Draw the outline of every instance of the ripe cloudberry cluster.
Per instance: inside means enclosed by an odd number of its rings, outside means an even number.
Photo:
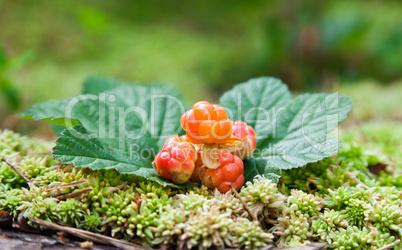
[[[162,149],[156,156],[153,163],[153,166],[157,173],[161,175],[163,178],[168,179],[177,184],[181,184],[187,182],[190,178],[194,170],[195,166],[195,162],[197,158],[197,153],[193,145],[189,142],[181,141],[177,135],[168,139],[165,143]]]
[[[194,182],[202,181],[203,184],[210,188],[217,188],[220,192],[225,193],[229,191],[231,186],[239,190],[242,186],[244,182],[244,168],[242,160],[251,156],[256,147],[256,141],[254,129],[241,121],[230,121],[224,108],[219,105],[208,103],[210,102],[202,101],[194,104],[192,108],[184,113],[180,120],[181,125],[186,132],[183,136],[175,136],[168,139],[162,149],[157,155],[153,163],[154,168],[163,178],[168,179],[177,184],[182,184],[190,179]]]
[[[232,123],[227,117],[226,111],[219,105],[208,103],[210,102],[202,101],[194,104],[192,108],[184,113],[181,118],[181,124],[184,130],[186,131],[188,139],[193,143],[197,144],[208,143],[223,143],[231,137],[232,133]]]

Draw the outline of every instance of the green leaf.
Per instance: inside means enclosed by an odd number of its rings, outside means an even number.
[[[260,158],[256,159],[252,157],[249,158],[243,161],[244,165],[244,173],[245,183],[249,181],[251,182],[255,177],[256,176],[263,176],[271,180],[276,183],[278,183],[281,176],[282,171],[280,168],[271,166],[268,164],[268,160],[264,158]]]
[[[83,85],[83,94],[89,94],[98,95],[103,92],[111,89],[119,87],[125,84],[125,83],[115,79],[111,78],[107,78],[96,76],[89,76],[84,80]],[[49,120],[53,123],[51,127],[54,132],[58,135],[60,135],[67,123],[62,119]],[[62,110],[65,108],[65,105],[53,106],[55,105],[41,105],[47,107],[51,107],[56,108]],[[32,114],[28,114],[28,111],[24,111],[26,112],[20,113],[25,115],[25,118],[32,118]],[[77,125],[80,123],[76,120],[72,125]],[[49,112],[44,115],[48,117]],[[71,97],[66,100],[71,101]],[[61,110],[57,112],[62,112]],[[59,125],[60,123],[64,125]],[[43,120],[46,121],[46,118]],[[68,121],[71,123],[71,120]]]
[[[64,163],[71,163],[78,167],[88,167],[94,169],[115,168],[122,173],[128,173],[169,185],[169,181],[162,180],[153,169],[151,163],[157,153],[167,138],[180,132],[180,117],[184,110],[179,92],[171,87],[139,86],[127,85],[113,81],[109,84],[106,79],[104,82],[92,78],[86,86],[87,92],[95,93],[100,90],[89,86],[97,81],[103,89],[110,89],[97,95],[91,94],[85,94],[62,100],[54,100],[37,105],[20,114],[24,118],[49,121],[69,128],[62,133],[56,144],[54,154]],[[132,157],[137,153],[138,157]],[[69,120],[74,123],[68,124]]]
[[[122,174],[130,174],[154,181],[164,186],[168,186],[181,188],[194,186],[194,184],[180,185],[181,186],[176,185],[171,182],[160,177],[154,170],[151,163],[154,158],[149,155],[141,155],[136,152],[124,151],[111,147],[100,138],[98,138],[85,129],[81,124],[64,130],[56,143],[53,153],[54,157],[66,164],[72,164],[79,167],[87,167],[94,170],[101,169],[116,169]]]
[[[84,80],[83,85],[83,94],[91,94],[98,95],[98,94],[114,88],[119,87],[126,84],[128,85],[128,83],[123,82],[119,80],[111,78],[107,78],[96,76],[89,76]]]
[[[353,104],[352,100],[348,97],[336,94],[304,94],[297,97],[287,104],[285,109],[277,118],[277,125],[276,134],[266,134],[258,140],[258,146],[260,150],[256,155],[260,157],[265,157],[274,165],[283,169],[287,169],[304,166],[308,163],[318,161],[335,153],[339,150],[341,142],[328,133],[332,131],[337,127],[338,123],[344,120],[351,109]],[[265,132],[261,130],[256,133],[262,133]]]
[[[343,121],[351,110],[353,102],[349,97],[338,94],[303,94],[292,99],[291,95],[286,85],[276,78],[260,77],[236,86],[231,90],[225,93],[220,99],[220,104],[225,107],[231,118],[235,120],[239,119],[254,127],[257,137],[257,148],[254,154],[256,160],[262,159],[267,162],[264,170],[264,163],[257,166],[261,169],[252,173],[260,174],[271,168],[287,169],[301,167],[310,162],[316,162],[337,152],[341,146],[339,140],[328,134],[336,128],[339,122]]]
[[[66,127],[74,126],[80,124],[79,121],[66,116],[66,111],[67,105],[71,102],[73,98],[66,98],[68,99],[56,100],[52,100],[32,106],[32,107],[16,115],[23,119],[30,119],[44,121],[49,122]]]
[[[267,130],[267,125],[257,121],[264,121],[274,115],[276,111],[281,109],[284,105],[291,100],[291,94],[288,89],[288,87],[277,78],[267,77],[253,78],[244,83],[236,85],[233,89],[226,92],[222,95],[219,101],[222,106],[227,110],[229,119],[247,121],[247,124],[253,127],[256,131],[264,129]],[[265,132],[271,133],[269,130]]]
[[[96,76],[89,76],[84,80],[83,85],[83,94],[75,97],[58,100],[52,100],[36,105],[25,111],[16,115],[23,119],[31,119],[49,122],[66,127],[74,126],[80,124],[77,119],[69,119],[72,118],[68,114],[68,105],[73,104],[80,99],[87,99],[96,98],[92,95],[98,95],[103,92],[107,91],[111,89],[129,84],[119,80],[111,78],[107,78]]]
[[[70,127],[81,124],[88,130],[97,135],[103,137],[107,136],[110,142],[115,146],[119,145],[124,141],[129,144],[130,140],[126,138],[115,138],[119,136],[129,137],[139,133],[157,140],[157,145],[162,146],[166,138],[181,131],[179,122],[181,114],[185,111],[182,105],[181,95],[173,87],[135,86],[122,85],[122,86],[109,90],[98,95],[88,94],[81,95],[71,98],[59,100],[52,100],[34,106],[18,115],[23,118],[52,122],[66,127]]]

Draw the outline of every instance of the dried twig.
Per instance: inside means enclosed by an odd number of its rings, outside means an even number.
[[[78,196],[89,191],[92,191],[93,189],[92,187],[88,187],[80,190],[78,190],[74,192],[63,195],[57,196],[56,199],[61,200]]]
[[[110,237],[98,234],[83,230],[70,227],[61,226],[56,224],[32,217],[27,217],[30,221],[36,224],[50,229],[67,233],[88,241],[96,242],[102,244],[111,245],[124,250],[140,249],[142,250],[147,248],[128,242],[120,240]]]
[[[126,191],[127,187],[127,182],[124,182],[124,183],[118,186],[117,189],[124,190],[122,191]]]
[[[256,217],[254,213],[252,213],[251,209],[247,206],[241,198],[239,194],[234,187],[230,184],[228,184],[232,191],[240,201],[245,209],[255,221],[259,223],[259,221],[257,217]]]
[[[64,245],[67,245],[67,243],[65,239],[64,240],[65,233],[63,232],[57,232],[58,238],[56,239]]]
[[[5,158],[1,158],[1,161],[5,162],[8,165],[21,177],[26,181],[28,185],[32,185],[32,182],[25,176],[14,166],[8,162]]]
[[[47,192],[55,190],[67,188],[74,187],[88,183],[88,180],[86,179],[82,180],[69,183],[62,184],[48,189],[45,191]]]
[[[313,216],[309,218],[308,221],[309,222],[313,221],[315,219],[319,217],[317,216]]]
[[[323,249],[326,247],[326,243],[322,242],[316,242],[312,243],[309,243],[305,245],[301,246],[293,247],[289,247],[283,248],[279,247],[275,247],[272,245],[267,246],[263,248],[260,249],[263,250],[285,250],[283,249],[290,250],[316,250]]]
[[[93,242],[91,241],[87,241],[79,243],[81,247],[85,249],[89,249],[93,247]]]
[[[68,170],[74,165],[70,164],[68,165],[62,170],[64,174],[67,170]]]
[[[394,242],[390,244],[389,244],[377,249],[378,250],[385,250],[393,248],[395,246],[400,243],[400,240],[398,240]]]
[[[367,188],[369,187],[365,184],[352,173],[347,171],[346,174],[347,172],[347,174],[353,181],[362,186],[365,188]]]

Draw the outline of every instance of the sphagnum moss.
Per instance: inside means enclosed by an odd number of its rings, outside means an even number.
[[[395,242],[395,237],[387,233],[383,234],[378,231],[377,228],[369,229],[365,227],[362,230],[355,226],[351,226],[345,229],[341,229],[332,233],[332,237],[333,241],[329,248],[332,249],[346,250],[347,249],[377,249],[381,247]]]
[[[359,146],[348,147],[337,157],[331,157],[293,172],[292,177],[285,176],[280,189],[270,180],[262,178],[246,183],[240,192],[240,198],[258,217],[259,221],[254,221],[243,206],[238,197],[230,193],[223,194],[201,187],[179,191],[119,174],[113,170],[93,171],[62,166],[50,156],[48,143],[29,139],[9,131],[3,131],[0,135],[0,155],[19,168],[22,173],[30,179],[33,185],[28,186],[23,179],[4,163],[0,164],[0,209],[11,213],[15,219],[30,216],[41,218],[58,224],[77,227],[127,240],[135,239],[145,245],[155,247],[162,244],[182,248],[234,247],[239,248],[258,248],[275,243],[281,246],[297,246],[312,242],[328,242],[328,248],[339,249],[376,249],[400,239],[402,228],[401,216],[402,196],[398,187],[380,187],[382,176],[378,177],[372,176],[364,167],[365,163],[378,161]],[[89,187],[88,191],[73,197],[59,200],[55,198]],[[348,173],[353,173],[362,183],[356,183]],[[60,185],[79,183],[66,188],[60,188]]]
[[[300,190],[293,190],[295,189],[291,190],[291,196],[288,197],[287,204],[288,205],[290,210],[296,211],[296,214],[302,214],[306,215],[310,217],[314,216],[318,216],[320,212],[323,207],[324,203],[322,199],[311,194],[308,194]]]
[[[377,227],[379,231],[385,233],[389,233],[393,232],[399,234],[397,235],[402,236],[402,208],[397,205],[391,205],[387,204],[386,200],[382,200],[381,202],[377,202],[370,211],[370,221],[373,225],[373,226]]]

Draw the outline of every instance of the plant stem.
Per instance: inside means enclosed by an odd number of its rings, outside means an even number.
[[[229,185],[229,186],[233,192],[240,201],[245,209],[255,221],[259,223],[259,221],[257,217],[256,217],[254,213],[252,213],[251,209],[247,206],[241,198],[239,194],[235,188],[230,184]]]
[[[357,175],[354,175],[354,174],[350,172],[346,172],[349,177],[358,184],[364,187],[364,188],[368,188],[368,186],[366,185],[360,180],[355,176]]]
[[[66,200],[64,199],[75,197],[87,192],[92,191],[93,189],[92,187],[89,187],[82,189],[74,192],[59,196],[56,197],[56,199],[61,200]]]
[[[30,185],[33,183],[25,176],[14,166],[8,162],[5,158],[1,158],[1,161],[5,162],[8,165],[21,177],[26,181],[28,185]]]
[[[400,243],[400,240],[399,240],[395,241],[395,242],[384,246],[376,250],[384,250],[393,248],[394,246]]]
[[[137,249],[147,249],[145,247],[128,242],[120,240],[110,237],[83,230],[70,227],[62,226],[49,222],[36,218],[28,217],[29,220],[34,223],[50,229],[67,233],[86,240],[95,242],[108,245],[112,245],[120,249],[128,250]]]

